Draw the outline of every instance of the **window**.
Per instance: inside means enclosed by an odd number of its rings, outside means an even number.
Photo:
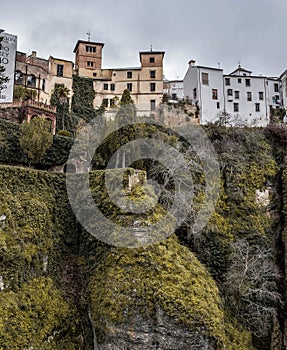
[[[110,85],[110,90],[113,91],[115,90],[115,84],[113,83],[111,84]]]
[[[252,101],[252,93],[251,92],[247,92],[247,101]]]
[[[151,79],[155,79],[156,77],[156,71],[155,70],[151,70],[150,73],[150,77]]]
[[[94,62],[90,61],[87,61],[87,66],[89,67],[93,67],[94,66]]]
[[[251,85],[250,79],[245,79],[245,85],[248,87],[252,86]]]
[[[239,104],[238,103],[234,103],[233,105],[234,109],[234,112],[239,112]]]
[[[197,90],[195,87],[193,90],[193,99],[197,99]],[[287,90],[286,89],[286,91],[287,91]]]
[[[255,110],[256,112],[260,112],[260,103],[255,103]]]
[[[202,73],[202,84],[205,85],[209,85],[209,77],[208,73]]]
[[[46,80],[44,79],[42,79],[42,90],[45,91]]]
[[[225,82],[226,86],[230,85],[230,78],[225,78]]]
[[[20,71],[16,71],[15,74],[15,82],[19,84],[22,84],[23,82],[23,73]]]
[[[240,91],[234,91],[234,97],[235,99],[239,99],[240,97]]]
[[[149,59],[150,63],[154,63],[155,62],[155,58],[154,57],[150,57],[150,61]]]
[[[156,84],[154,83],[150,83],[150,91],[155,91],[156,89]]]
[[[263,92],[259,92],[259,100],[263,100],[264,98]]]
[[[217,109],[220,109],[220,102],[217,102]]]
[[[242,79],[240,78],[238,78],[238,83],[241,83],[242,81]]]
[[[27,76],[27,85],[32,87],[36,87],[36,79],[35,75],[31,74]]]
[[[86,52],[96,53],[96,47],[92,46],[86,46]]]
[[[272,103],[279,104],[280,102],[280,96],[279,95],[275,95],[273,98],[274,102]]]
[[[274,83],[274,90],[275,92],[279,92],[279,84],[278,83]]]
[[[132,83],[127,83],[127,88],[131,93],[132,89]]]
[[[217,89],[212,89],[212,98],[213,100],[217,100],[218,98],[218,93]]]
[[[97,73],[93,73],[93,76],[96,77],[97,77]]]
[[[233,96],[233,90],[232,89],[228,89],[227,92],[228,97],[229,96]]]
[[[104,98],[102,101],[102,103],[105,108],[108,107],[108,102],[109,102],[107,98]]]
[[[155,111],[156,103],[156,101],[154,100],[150,100],[150,109],[151,111]]]
[[[108,90],[108,85],[109,84],[105,83],[103,88],[105,89],[103,90]]]
[[[57,76],[58,76],[62,77],[63,75],[64,65],[58,64],[57,65]]]
[[[133,72],[129,71],[127,73],[127,78],[130,79],[132,78],[132,73]]]
[[[110,107],[114,107],[115,105],[115,100],[114,99],[110,99]]]

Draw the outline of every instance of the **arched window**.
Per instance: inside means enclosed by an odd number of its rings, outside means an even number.
[[[31,74],[30,73],[27,77],[27,86],[36,87],[36,79],[35,75]]]
[[[20,71],[15,71],[15,83],[22,84],[23,84],[23,73]]]

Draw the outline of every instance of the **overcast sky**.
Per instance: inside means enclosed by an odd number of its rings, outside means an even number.
[[[287,67],[287,0],[136,0],[52,0],[48,1],[30,0],[7,0],[0,5],[1,16],[0,27],[7,32],[18,36],[18,50],[28,53],[35,49],[40,57],[46,58],[50,55],[74,61],[73,49],[78,39],[87,40],[86,32],[91,31],[91,41],[104,42],[103,68],[140,66],[138,51],[149,50],[151,44],[154,50],[166,51],[164,62],[164,74],[169,79],[183,79],[190,59],[195,59],[198,65],[203,65],[223,68],[225,73],[229,73],[235,69],[240,61],[242,66],[256,74],[271,76],[279,76]]]

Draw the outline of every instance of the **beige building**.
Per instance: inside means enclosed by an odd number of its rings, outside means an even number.
[[[39,103],[50,104],[50,100],[55,86],[55,84],[64,84],[70,91],[70,101],[71,103],[73,74],[93,79],[93,84],[96,95],[94,102],[94,107],[99,108],[103,102],[106,107],[107,114],[112,113],[122,95],[124,90],[128,89],[135,104],[139,115],[152,115],[162,101],[163,95],[163,64],[164,52],[158,51],[144,51],[139,53],[141,67],[105,69],[102,66],[102,56],[104,44],[102,43],[78,40],[74,50],[75,56],[75,66],[73,62],[57,58],[51,56],[47,59],[37,57],[36,51],[32,51],[32,54],[27,56],[25,53],[17,52],[16,60],[15,81],[15,86],[22,86],[33,91],[33,99]]]
[[[162,101],[163,93],[163,62],[164,52],[148,51],[139,53],[141,66],[133,68],[124,68],[102,69],[102,55],[104,44],[95,42],[85,41],[79,40],[76,45],[74,50],[75,56],[75,73],[82,77],[92,78],[96,95],[94,102],[94,107],[98,108],[103,102],[110,113],[116,105],[124,90],[128,89],[135,104],[138,111],[138,115],[151,115]]]
[[[73,62],[61,59],[53,58],[51,55],[48,60],[37,57],[36,51],[32,51],[32,54],[28,56],[25,53],[17,52],[16,57],[15,82],[15,86],[21,86],[30,90],[34,91],[33,97],[35,101],[45,104],[50,104],[50,100],[56,83],[65,85],[71,92],[70,97],[72,93]]]

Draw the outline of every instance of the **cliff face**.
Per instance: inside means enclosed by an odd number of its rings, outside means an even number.
[[[166,240],[144,248],[131,249],[115,248],[101,242],[83,230],[76,222],[67,199],[64,175],[8,166],[0,166],[1,199],[0,204],[0,349],[61,349],[132,350],[215,349],[275,349],[281,350],[286,348],[285,310],[284,306],[286,286],[286,239],[287,177],[284,169],[285,143],[276,141],[276,137],[261,130],[230,130],[214,128],[208,131],[219,156],[221,171],[221,193],[216,209],[201,235],[193,236],[187,222]],[[115,211],[104,189],[103,172],[92,172],[90,181],[95,197],[105,210]],[[154,212],[155,219],[164,213],[159,210]]]

